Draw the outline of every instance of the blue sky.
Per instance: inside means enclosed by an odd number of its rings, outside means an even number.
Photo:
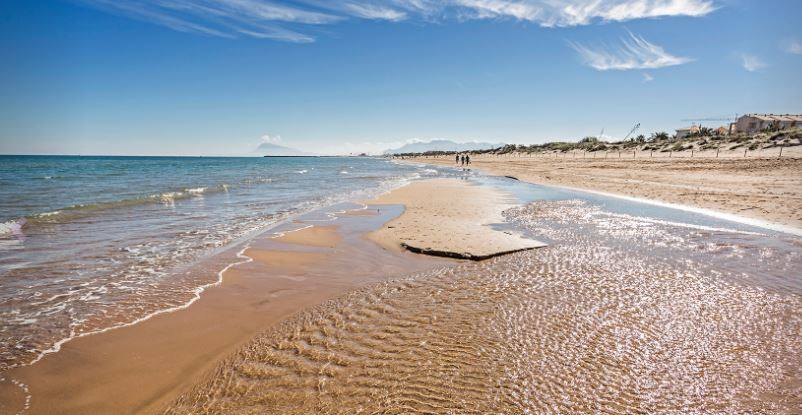
[[[588,135],[624,136],[637,121],[645,134],[690,124],[683,119],[729,116],[751,112],[802,113],[802,1],[693,0],[354,0],[349,2],[261,0],[3,0],[0,13],[0,153],[25,154],[247,155],[264,140],[318,153],[330,154],[380,150],[410,141],[440,138],[462,141],[533,143],[555,140],[575,140]]]

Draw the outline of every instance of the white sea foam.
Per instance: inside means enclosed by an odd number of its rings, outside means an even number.
[[[232,267],[242,264],[252,262],[253,258],[247,256],[243,253],[250,247],[246,244],[236,255],[241,261],[234,262],[227,265],[217,273],[217,279],[213,282],[196,287],[193,291],[193,295],[191,299],[182,304],[177,306],[159,310],[153,312],[129,322],[116,324],[102,329],[80,333],[75,333],[75,327],[72,325],[70,335],[57,341],[49,348],[39,353],[37,357],[25,365],[25,366],[34,364],[49,354],[58,352],[64,344],[77,338],[98,334],[121,328],[135,325],[159,315],[171,313],[187,308],[201,298],[201,294],[206,290],[212,287],[220,285],[223,281],[223,274]]]
[[[20,233],[25,223],[25,219],[12,220],[0,224],[0,235],[7,235],[16,234]]]
[[[159,195],[161,201],[165,204],[170,205],[174,205],[175,199],[177,197],[181,196],[181,192],[166,192]]]
[[[54,211],[50,212],[46,212],[35,215],[38,217],[48,217],[58,215],[62,213],[61,211]]]
[[[156,316],[182,310],[187,308],[200,299],[201,295],[206,289],[219,285],[223,282],[223,274],[232,267],[253,261],[252,257],[245,256],[245,251],[250,247],[246,241],[244,246],[236,255],[240,260],[227,265],[217,273],[217,279],[210,283],[199,286],[192,291],[192,298],[180,305],[154,311],[132,321],[113,325],[100,329],[80,333],[75,330],[82,320],[74,318],[70,326],[70,334],[57,341],[49,348],[40,352],[34,359],[20,366],[25,366],[34,364],[49,354],[58,352],[64,344],[77,338],[106,332],[120,328],[132,326],[150,319]],[[76,291],[69,294],[60,294],[52,296],[43,301],[38,301],[33,305],[41,305],[53,302],[76,293],[81,301],[87,301],[98,298],[98,294],[108,290],[104,286],[86,293],[80,293]],[[68,306],[68,302],[62,302],[34,313],[34,317],[49,316],[64,310]],[[272,227],[280,226],[298,215],[312,210],[321,207],[321,203],[332,203],[331,199],[327,201],[313,204],[279,222],[273,222]],[[310,224],[291,230],[275,232],[272,237],[279,237],[288,233],[300,231],[314,226]],[[331,212],[330,217],[335,221],[337,213],[343,213],[350,210],[358,210],[367,208],[367,205],[362,205],[358,208]],[[127,247],[123,250],[134,253],[139,253],[143,247],[137,248]],[[139,270],[145,272],[156,272],[151,268],[144,267]],[[92,284],[88,281],[78,285],[87,288]],[[261,231],[260,226],[252,231]]]

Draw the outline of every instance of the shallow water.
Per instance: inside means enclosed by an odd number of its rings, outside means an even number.
[[[677,211],[535,186],[522,186],[516,194],[538,200],[506,212],[508,224],[552,243],[549,247],[415,275],[402,280],[375,285],[313,308],[258,336],[165,412],[169,414],[294,413],[509,413],[799,413],[802,408],[802,335],[802,291],[800,287],[802,243],[796,238]]]
[[[215,283],[226,261],[238,261],[232,254],[220,258],[219,253],[289,217],[338,202],[363,198],[394,187],[414,178],[437,175],[437,170],[366,158],[243,158],[0,156],[0,369],[32,362],[64,339],[139,320],[157,312],[185,305],[209,284]],[[214,256],[213,263],[199,269],[193,265]]]

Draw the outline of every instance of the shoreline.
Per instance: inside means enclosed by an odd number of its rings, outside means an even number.
[[[250,260],[241,261],[241,254],[246,251],[251,240],[266,237],[280,237],[287,233],[303,230],[303,228],[280,231],[275,231],[294,222],[296,218],[344,204],[352,203],[361,196],[349,195],[352,199],[334,199],[301,208],[290,213],[280,212],[276,214],[277,220],[262,229],[251,230],[231,241],[227,245],[214,248],[204,255],[178,267],[176,273],[191,270],[213,259],[222,257],[238,248],[243,247],[231,257],[230,262],[223,262],[217,270],[204,269],[210,278],[200,281],[202,283],[192,289],[186,301],[177,305],[166,305],[162,308],[156,308],[130,320],[113,321],[106,326],[76,333],[72,332],[54,342],[46,348],[37,350],[30,360],[16,362],[12,365],[0,367],[0,375],[12,369],[33,365],[49,354],[56,353],[66,344],[76,339],[136,325],[158,316],[184,310],[200,299],[200,295],[207,290],[221,284],[223,280],[222,274],[232,267]],[[365,192],[370,197],[375,197],[403,186],[409,183],[410,177],[405,177],[395,181],[390,188],[380,185]],[[366,209],[366,204],[358,208],[326,212],[326,219],[311,219],[307,222],[326,222],[336,219],[337,215],[353,210]],[[17,224],[20,220],[24,223],[27,216],[4,223],[0,223],[0,234],[4,233],[3,226],[10,223]],[[33,215],[34,217],[52,215],[52,212]],[[194,189],[183,189],[189,194]],[[151,199],[159,194],[145,198]],[[58,213],[65,210],[61,209],[54,212]],[[305,227],[315,226],[310,224]],[[196,192],[202,194],[207,192]]]
[[[530,323],[548,314],[550,309],[531,299],[532,294],[570,307],[574,303],[573,290],[584,290],[589,313],[597,312],[597,289],[615,288],[621,273],[610,271],[608,285],[584,279],[610,267],[631,270],[652,254],[640,243],[641,254],[609,261],[610,248],[596,245],[610,235],[585,240],[580,227],[552,228],[550,232],[567,232],[549,249],[526,250],[480,262],[442,258],[408,252],[401,246],[409,237],[426,246],[461,252],[500,238],[502,242],[518,241],[507,231],[489,226],[518,216],[531,236],[541,226],[527,220],[551,215],[560,220],[589,220],[582,204],[563,201],[518,205],[514,191],[484,181],[436,178],[416,181],[368,201],[353,202],[353,208],[334,205],[296,217],[229,251],[242,261],[232,263],[219,272],[222,282],[206,290],[190,307],[151,318],[138,324],[75,339],[33,365],[4,372],[0,394],[0,413],[46,414],[112,413],[117,414],[196,413],[192,406],[212,397],[206,387],[231,396],[230,405],[248,405],[237,397],[241,391],[256,392],[254,405],[295,400],[298,405],[321,397],[320,392],[339,384],[367,393],[375,388],[362,388],[375,380],[393,389],[404,383],[373,371],[396,358],[414,361],[416,353],[432,353],[426,360],[447,374],[454,372],[447,353],[461,353],[462,335],[493,342],[513,365],[521,359],[502,334],[497,338],[473,326],[483,319],[498,319],[489,328],[518,321],[496,313],[499,307],[510,306],[509,315],[522,315],[516,307],[533,307]],[[490,363],[468,353],[471,363],[460,367],[470,373],[480,370],[482,377],[495,376]],[[674,284],[669,271],[658,280],[627,274],[632,291],[643,284]],[[403,364],[397,368],[422,383],[432,380],[414,364]],[[429,325],[443,325],[436,348],[425,346],[432,333]],[[524,345],[530,331],[549,327],[521,325],[519,342]],[[570,314],[558,314],[567,320],[563,328],[582,327],[583,320],[570,320]],[[743,238],[770,238],[761,234],[721,230]],[[697,307],[696,297],[678,287],[689,307]],[[425,299],[427,310],[416,309],[414,299]],[[477,382],[477,390],[492,391],[491,384]],[[648,225],[672,229],[676,224],[665,222]],[[547,358],[532,348],[529,359]],[[563,343],[565,335],[556,334],[554,347]],[[508,304],[503,293],[520,298]],[[554,291],[540,289],[543,278]],[[447,325],[456,316],[462,320],[458,326]],[[669,294],[663,306],[674,305]],[[400,390],[414,389],[416,380]],[[579,266],[584,272],[564,272]],[[734,293],[724,293],[720,298],[731,299]],[[345,390],[328,396],[347,396]],[[352,337],[351,327],[363,335]],[[440,356],[440,346],[451,351]],[[656,244],[668,250],[671,244]],[[615,289],[606,295],[621,295]]]
[[[32,360],[28,362],[9,367],[1,374],[14,369],[33,365],[50,354],[59,352],[62,346],[76,339],[133,326],[147,321],[162,314],[168,314],[186,309],[200,299],[202,294],[207,290],[222,284],[224,279],[223,274],[232,267],[253,261],[253,259],[244,255],[245,251],[249,249],[249,241],[269,234],[271,238],[281,237],[289,233],[303,230],[314,225],[310,225],[296,229],[280,232],[273,232],[273,230],[292,222],[295,217],[289,217],[273,224],[267,229],[258,232],[254,235],[246,235],[230,245],[211,254],[207,259],[213,258],[222,255],[227,252],[231,252],[237,248],[243,246],[233,257],[233,262],[228,263],[214,274],[218,277],[213,281],[196,287],[192,297],[183,304],[154,311],[130,321],[118,323],[100,329],[84,332],[58,340],[49,348],[41,352]],[[300,212],[299,216],[309,212]]]
[[[419,169],[372,159],[312,160],[279,160],[269,163],[255,159],[217,160],[186,160],[129,158],[117,164],[105,159],[84,161],[56,156],[53,160],[9,159],[9,171],[28,171],[24,179],[7,188],[0,238],[3,250],[2,267],[6,281],[0,289],[3,338],[0,342],[0,371],[33,362],[73,338],[134,323],[197,299],[198,288],[219,281],[218,272],[228,263],[221,261],[201,272],[187,271],[241,242],[262,234],[290,217],[383,192],[423,175]],[[331,186],[319,186],[314,183],[329,182]],[[91,179],[97,172],[104,180]]]
[[[796,217],[802,210],[802,185],[802,158],[781,159],[782,171],[773,170],[771,163],[778,159],[689,158],[626,160],[581,159],[565,160],[542,157],[522,158],[481,155],[472,157],[470,168],[495,176],[505,177],[530,183],[618,198],[626,200],[679,209],[798,236],[802,235],[802,216]],[[420,156],[397,161],[404,163],[413,163],[443,167],[464,168],[455,164],[450,156]],[[697,172],[701,167],[717,169],[725,172],[707,171]],[[640,175],[649,175],[648,181],[636,179]],[[687,185],[679,184],[683,179],[691,182]]]
[[[135,321],[68,338],[29,364],[11,368],[4,372],[0,381],[1,413],[98,413],[141,414],[158,413],[162,407],[251,337],[294,314],[369,284],[457,262],[453,260],[388,249],[368,239],[365,235],[403,213],[401,206],[382,204],[380,211],[363,204],[354,208],[341,208],[336,204],[279,223],[264,233],[220,253],[230,252],[231,262],[217,272],[218,280],[207,284],[188,303],[155,312]],[[117,396],[114,402],[107,402],[106,396]]]
[[[660,200],[571,186],[528,181],[539,185],[588,193],[669,208],[707,215],[711,217],[798,236],[802,236],[802,228],[794,227],[774,222],[734,214],[720,210],[709,209],[691,205],[666,202]],[[230,268],[253,261],[254,259],[243,254],[249,249],[249,241],[244,239],[233,246],[244,246],[235,256],[236,260],[218,271],[216,280],[197,288],[194,296],[184,304],[156,311],[132,321],[113,325],[99,330],[83,333],[60,340],[49,349],[44,351],[31,362],[8,368],[10,370],[35,364],[49,354],[57,353],[63,345],[73,340],[92,335],[101,334],[114,330],[133,326],[163,314],[168,314],[186,309],[199,300],[204,292],[223,283],[223,274]],[[401,242],[399,248],[418,254],[459,259],[471,259],[471,255],[465,256],[451,252],[417,248]],[[274,224],[271,228],[261,233],[273,235],[268,238],[280,238],[288,234],[319,226],[310,224],[296,229],[275,232],[271,230],[294,221],[294,217],[290,217]],[[330,219],[309,219],[308,222],[322,222],[335,220],[338,214],[346,214],[367,209],[369,205],[365,204],[360,208],[329,212],[325,215]],[[432,166],[446,166],[447,163],[435,162],[431,159],[418,157],[410,160],[402,160],[401,163],[417,164]],[[387,237],[379,237],[375,236],[380,230],[369,233],[368,238],[388,249]],[[518,248],[485,256],[477,256],[472,259],[482,260],[495,256],[517,252]],[[380,205],[389,203],[378,201],[383,196],[378,196],[372,204]],[[520,180],[517,176],[505,175],[503,177]],[[496,174],[481,168],[489,174]],[[405,187],[408,183],[393,190]],[[360,203],[370,203],[370,201],[364,201]],[[309,212],[301,212],[302,215]],[[426,179],[430,181],[437,179]]]

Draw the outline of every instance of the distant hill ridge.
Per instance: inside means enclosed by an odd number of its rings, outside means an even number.
[[[264,142],[259,145],[255,151],[255,152],[260,154],[264,156],[307,156],[312,154],[307,153],[300,150],[272,143]]]
[[[415,142],[406,144],[396,149],[389,149],[384,151],[383,154],[425,153],[431,151],[443,151],[458,152],[476,150],[486,150],[501,147],[505,144],[499,143],[473,142],[460,143],[449,140],[438,139],[425,142]]]

